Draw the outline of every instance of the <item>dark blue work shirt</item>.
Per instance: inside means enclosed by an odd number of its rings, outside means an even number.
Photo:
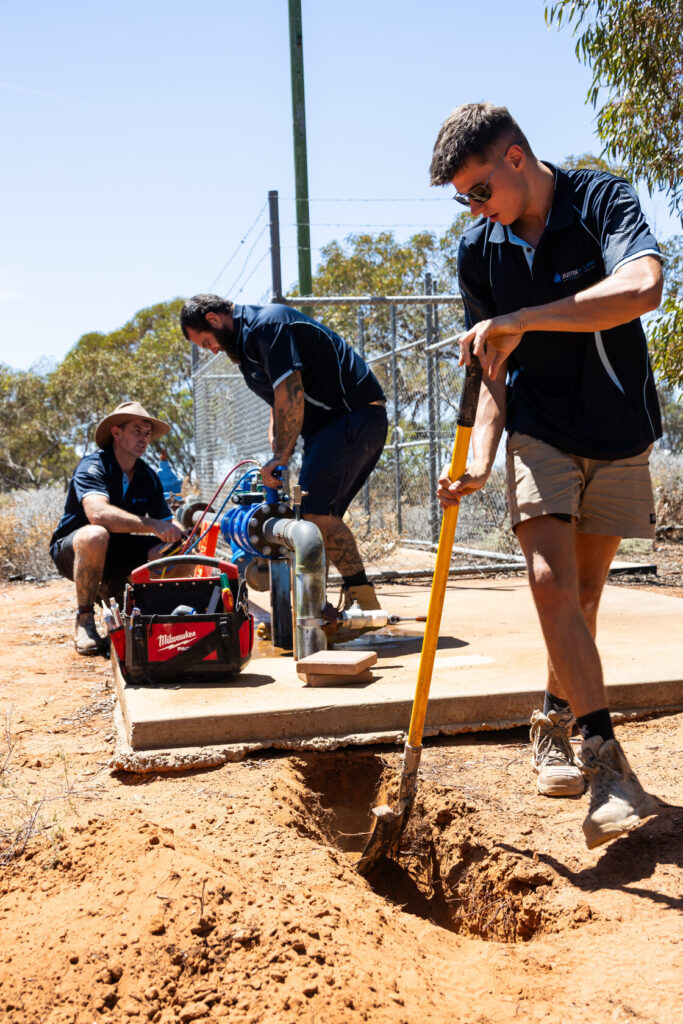
[[[458,271],[468,327],[484,319],[551,302],[578,293],[610,275],[630,261],[645,255],[659,256],[659,247],[643,216],[635,191],[627,182],[603,172],[579,169],[566,172],[547,164],[555,175],[555,194],[546,226],[536,249],[515,236],[511,228],[480,218],[464,235],[460,245]],[[639,318],[614,328],[592,332],[528,331],[508,359],[507,432],[519,431],[575,455],[597,459],[623,458],[642,452],[662,434],[659,406],[643,328]]]
[[[271,304],[266,306],[235,305],[233,314],[236,345],[242,373],[248,387],[272,407],[274,403],[274,388],[295,370],[301,373],[305,401],[302,434],[304,440],[342,414],[368,405],[385,397],[376,378],[360,355],[330,329],[292,307],[281,304]]]
[[[133,476],[124,494],[123,487],[123,473],[111,447],[86,456],[80,461],[69,484],[63,514],[50,542],[50,546],[63,537],[89,523],[82,504],[84,497],[89,494],[100,494],[108,498],[110,504],[137,515],[162,520],[172,519],[172,514],[166,502],[158,475],[144,460],[137,458],[134,468]]]

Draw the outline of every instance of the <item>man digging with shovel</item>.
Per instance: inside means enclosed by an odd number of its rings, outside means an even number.
[[[508,496],[512,525],[527,562],[529,580],[548,651],[548,681],[543,711],[534,711],[530,724],[538,792],[548,796],[580,795],[588,779],[592,798],[582,829],[590,849],[626,833],[658,810],[658,800],[644,791],[614,736],[595,639],[598,605],[611,562],[623,537],[653,538],[655,518],[648,463],[651,446],[661,434],[659,408],[640,316],[658,307],[663,287],[659,248],[643,216],[634,190],[622,179],[591,169],[564,171],[535,157],[524,135],[506,108],[481,103],[459,106],[441,126],[431,162],[431,184],[456,186],[455,198],[478,218],[462,237],[457,268],[468,330],[461,338],[461,364],[469,364],[472,351],[485,372],[472,438],[472,453],[464,473],[452,481],[444,469],[437,494],[444,509],[486,484],[504,426],[507,430]],[[577,762],[568,738],[575,719],[582,737],[581,761]]]

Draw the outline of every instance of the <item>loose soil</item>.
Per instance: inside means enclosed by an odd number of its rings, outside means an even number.
[[[390,747],[294,756],[267,754],[209,770],[147,776],[113,772],[109,766],[114,743],[112,678],[108,660],[79,658],[72,649],[72,584],[56,582],[0,584],[0,726],[0,1020],[13,1024],[112,1024],[116,1022],[246,1022],[502,1024],[578,1020],[599,1024],[672,1024],[683,1015],[683,814],[680,784],[683,714],[617,725],[617,733],[644,785],[668,805],[633,834],[595,851],[586,851],[580,827],[588,799],[553,800],[537,796],[525,731],[465,736],[427,743],[422,757],[417,799],[398,863],[388,862],[370,883],[352,868],[379,786],[391,802],[400,770],[400,751]],[[666,592],[681,595],[674,577]]]

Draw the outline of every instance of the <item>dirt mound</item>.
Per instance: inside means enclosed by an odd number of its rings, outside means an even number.
[[[2,695],[0,761],[0,1019],[12,1024],[118,1024],[125,1021],[184,1022],[196,1021],[409,1024],[511,1024],[520,1020],[560,1022],[572,1016],[601,1024],[673,1024],[683,1003],[681,974],[683,823],[679,781],[683,715],[618,726],[620,736],[644,784],[671,805],[631,836],[592,853],[584,848],[580,827],[587,799],[549,800],[537,796],[524,732],[432,741],[423,752],[416,803],[397,864],[387,864],[369,883],[354,871],[353,862],[364,844],[378,790],[392,802],[400,769],[400,753],[390,747],[288,756],[274,753],[211,769],[145,776],[111,771],[113,700],[108,662],[78,658],[71,649],[71,587],[59,582],[43,586],[12,584],[0,589]]]

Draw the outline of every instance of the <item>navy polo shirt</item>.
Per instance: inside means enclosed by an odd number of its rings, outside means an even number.
[[[305,402],[302,434],[304,440],[342,414],[384,399],[384,394],[376,378],[360,355],[330,329],[292,307],[281,304],[271,304],[266,306],[235,305],[233,314],[236,346],[242,373],[248,387],[272,407],[274,403],[274,388],[295,371],[301,372]]]
[[[547,224],[535,250],[516,236],[509,227],[480,218],[462,237],[458,262],[459,280],[468,327],[482,320],[561,299],[590,287],[632,260],[647,255],[660,256],[658,245],[644,218],[634,190],[626,181],[592,169],[564,171],[547,163],[555,175],[555,192]],[[535,437],[571,454],[596,459],[625,458],[643,451],[662,434],[659,406],[643,328],[639,318],[625,324],[597,332],[528,331],[508,360],[506,429]]]
[[[134,466],[133,477],[124,493],[123,484],[123,473],[111,447],[86,456],[80,461],[69,484],[63,515],[50,541],[50,546],[75,530],[90,523],[81,504],[87,494],[103,494],[111,504],[134,514],[161,520],[172,519],[172,514],[164,496],[160,479],[153,469],[143,460],[138,458]]]

